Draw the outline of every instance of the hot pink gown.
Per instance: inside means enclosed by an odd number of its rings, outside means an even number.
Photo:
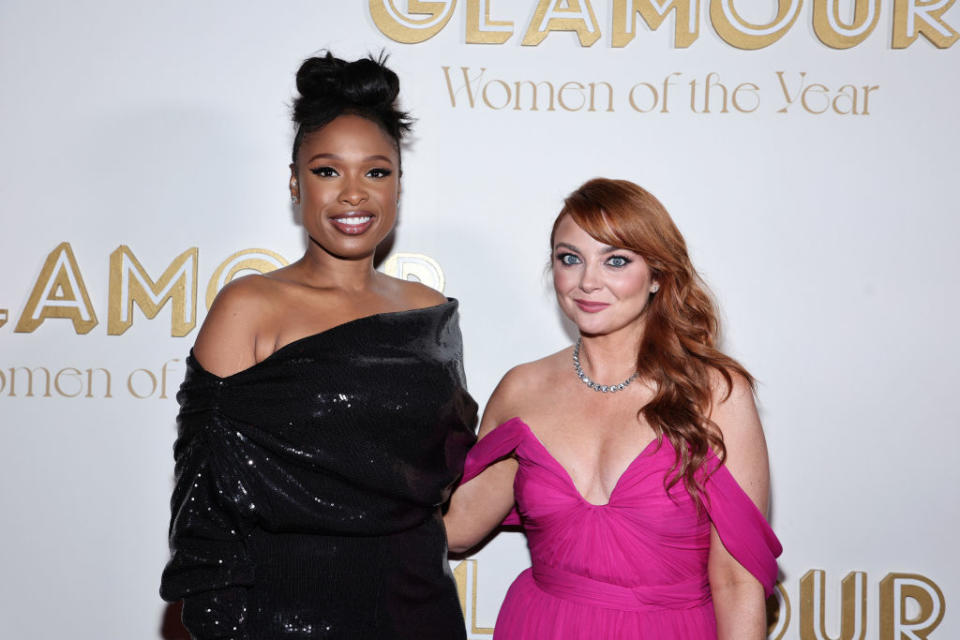
[[[660,447],[653,441],[625,470],[604,506],[591,504],[580,495],[568,474],[520,418],[513,418],[489,433],[469,452],[462,482],[470,480],[495,461],[515,452],[519,465],[514,485],[516,507],[504,523],[523,525],[531,552],[533,566],[521,573],[509,589],[496,622],[495,640],[716,640],[716,625],[708,580],[707,565],[711,526],[715,527],[727,550],[762,583],[768,596],[777,578],[776,558],[781,552],[780,544],[764,517],[723,465],[711,475],[705,486],[704,510],[700,513],[680,482],[667,495],[663,482],[675,461],[674,449],[666,439]],[[712,454],[706,466],[715,470],[718,461]]]

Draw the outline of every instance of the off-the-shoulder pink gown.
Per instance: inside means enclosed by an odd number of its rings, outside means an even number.
[[[654,441],[632,461],[613,489],[608,504],[596,505],[585,500],[575,487],[569,475],[521,419],[513,418],[490,432],[469,452],[462,482],[468,482],[490,464],[514,452],[519,464],[514,486],[516,506],[504,523],[523,525],[531,552],[533,566],[521,573],[509,589],[495,625],[495,640],[716,640],[716,625],[706,569],[712,523],[728,551],[762,583],[768,596],[777,578],[776,558],[781,552],[781,545],[761,513],[723,465],[717,469],[717,458],[709,457],[705,471],[716,470],[705,483],[704,509],[700,513],[681,482],[665,492],[664,479],[675,462],[674,450],[666,438],[660,446]]]

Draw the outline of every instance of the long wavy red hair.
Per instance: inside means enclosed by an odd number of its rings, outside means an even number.
[[[728,397],[733,387],[733,374],[741,375],[753,388],[754,380],[743,366],[715,348],[719,333],[718,312],[707,288],[690,261],[685,241],[663,205],[648,191],[629,181],[597,178],[585,183],[567,197],[551,231],[551,248],[560,221],[568,215],[597,242],[634,251],[645,260],[659,286],[645,309],[645,327],[637,358],[639,378],[652,382],[656,392],[654,398],[638,411],[653,428],[659,440],[666,436],[677,453],[677,460],[665,483],[667,490],[681,481],[699,506],[702,486],[696,477],[711,448],[722,462],[727,454],[722,434],[710,417],[718,373],[724,384],[723,397]]]

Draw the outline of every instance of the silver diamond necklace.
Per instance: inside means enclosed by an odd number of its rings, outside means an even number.
[[[579,379],[587,386],[595,391],[606,393],[613,393],[622,390],[637,378],[638,372],[634,372],[631,376],[619,384],[613,385],[600,385],[591,380],[584,372],[580,363],[579,354],[582,342],[582,337],[579,337],[573,352],[573,361],[576,373]]]

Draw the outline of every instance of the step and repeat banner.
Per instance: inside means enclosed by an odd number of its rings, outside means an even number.
[[[772,522],[784,545],[779,589],[769,603],[771,638],[814,640],[950,640],[960,637],[960,558],[953,542],[960,527],[960,423],[955,406],[960,357],[957,337],[960,210],[957,197],[960,9],[950,0],[294,0],[281,2],[5,1],[0,4],[0,438],[0,634],[5,638],[127,640],[184,638],[176,612],[156,595],[165,560],[177,392],[189,348],[217,290],[236,276],[273,269],[301,256],[306,242],[287,194],[294,74],[302,59],[328,49],[345,59],[385,51],[401,79],[402,102],[418,119],[405,155],[400,220],[383,272],[421,281],[460,299],[468,382],[481,407],[506,369],[570,345],[574,333],[556,309],[547,275],[549,227],[566,194],[593,176],[631,179],[658,195],[674,217],[722,308],[725,348],[756,374],[772,467]],[[522,534],[505,530],[470,558],[451,558],[471,638],[489,638],[508,583],[530,563]]]

